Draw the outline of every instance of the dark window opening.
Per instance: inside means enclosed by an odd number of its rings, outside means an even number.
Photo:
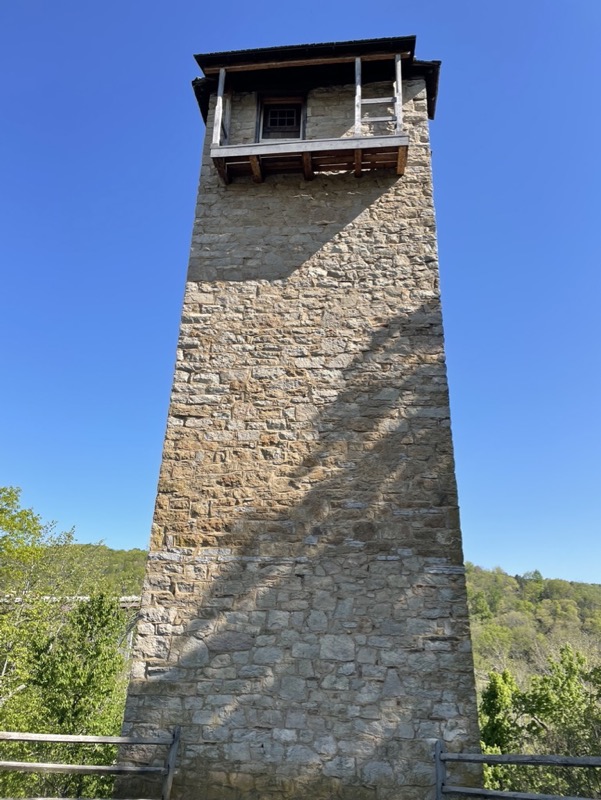
[[[262,108],[261,139],[301,139],[303,105],[301,101],[287,102],[269,102],[265,101]]]

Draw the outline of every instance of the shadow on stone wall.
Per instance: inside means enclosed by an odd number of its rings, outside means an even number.
[[[172,548],[156,562],[165,594],[152,588],[159,605],[186,607],[181,629],[150,661],[146,680],[131,683],[128,726],[145,733],[170,720],[185,725],[175,797],[256,797],[280,791],[286,796],[370,797],[379,785],[381,798],[401,787],[422,791],[433,784],[432,740],[439,737],[477,742],[474,719],[462,576],[444,568],[461,564],[448,420],[439,410],[447,405],[438,340],[432,349],[413,340],[427,338],[430,326],[440,326],[438,310],[423,307],[410,314],[401,314],[375,332],[369,346],[345,369],[345,390],[314,420],[320,438],[287,477],[297,501],[284,513],[250,510],[232,516],[224,540],[248,539],[227,553],[206,556],[189,548]],[[415,359],[391,383],[386,364]],[[282,700],[289,710],[285,714],[277,708]],[[197,785],[206,780],[206,794]],[[304,743],[303,730],[312,736]]]
[[[400,304],[402,309],[374,319],[345,365],[336,369],[337,391],[304,397],[289,388],[290,426],[265,433],[265,439],[237,445],[250,458],[210,469],[231,501],[220,504],[217,520],[193,512],[197,492],[214,491],[199,484],[180,495],[182,516],[189,515],[189,535],[164,531],[166,546],[150,555],[137,649],[145,674],[133,671],[124,731],[152,735],[182,724],[182,740],[174,798],[305,798],[362,798],[423,797],[434,788],[433,741],[443,737],[450,748],[477,747],[478,736],[443,354],[439,303],[435,297],[430,304]],[[282,226],[306,207],[308,237],[302,240],[265,228],[266,246],[274,265],[240,247],[240,229],[232,233],[231,281],[243,281],[260,276],[276,281],[290,275],[379,197],[391,183],[377,180],[348,204],[345,220],[329,218],[327,196],[304,200],[301,190]],[[119,796],[157,796],[157,784],[129,781],[120,784]],[[275,393],[286,392],[286,381],[307,375],[301,367],[266,379]],[[254,194],[256,214],[268,216],[271,193],[267,183]],[[190,280],[215,280],[210,258],[203,254],[203,270],[193,264]],[[230,210],[248,203],[247,187],[238,193],[230,186]],[[282,316],[275,338],[294,336]],[[293,431],[299,442],[291,449],[285,437]]]
[[[214,281],[279,280],[287,278],[390,189],[399,178],[391,172],[357,178],[349,174],[317,175],[309,184],[297,176],[268,177],[262,184],[254,184],[246,177],[224,187],[213,170],[208,190],[201,194],[197,219],[202,221],[202,228],[193,231],[188,281]],[[286,201],[282,202],[283,186],[286,192]]]

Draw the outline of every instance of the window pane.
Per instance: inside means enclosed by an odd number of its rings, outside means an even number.
[[[262,134],[262,138],[300,138],[301,116],[301,104],[270,104],[264,105]]]

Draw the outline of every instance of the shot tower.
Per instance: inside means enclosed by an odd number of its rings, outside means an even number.
[[[435,110],[439,64],[414,59],[415,37],[395,38],[203,54],[195,57],[204,74],[193,86],[207,128],[175,373],[125,726],[144,734],[182,724],[182,748],[174,790],[176,798],[325,798],[422,800],[434,793],[433,740],[443,738],[450,750],[477,745],[475,699],[444,360],[428,127]]]

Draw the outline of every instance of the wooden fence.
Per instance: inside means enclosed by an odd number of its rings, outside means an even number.
[[[41,734],[18,732],[0,732],[0,741],[63,743],[92,745],[103,744],[160,746],[167,747],[167,753],[163,766],[117,764],[105,765],[83,764],[66,764],[45,762],[11,761],[0,760],[0,770],[42,773],[86,774],[91,775],[157,774],[163,776],[161,800],[169,800],[173,781],[175,765],[180,737],[180,728],[176,726],[171,737],[153,738],[106,736],[51,734]]]
[[[435,749],[436,784],[436,800],[443,800],[443,796],[450,794],[488,798],[507,798],[507,800],[589,800],[588,798],[563,796],[521,792],[513,792],[455,785],[447,783],[446,764],[450,762],[489,764],[549,766],[560,767],[592,767],[601,768],[601,757],[573,757],[549,755],[491,754],[451,753],[445,752],[443,742],[437,741]]]

